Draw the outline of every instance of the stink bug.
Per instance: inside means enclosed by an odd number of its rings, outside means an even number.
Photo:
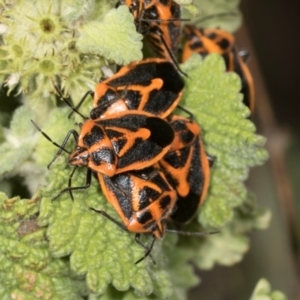
[[[59,156],[71,135],[74,137],[76,144],[75,150],[69,156],[68,162],[74,166],[85,166],[95,172],[99,172],[109,176],[124,172],[131,170],[142,169],[152,165],[162,158],[169,148],[174,138],[174,131],[167,121],[143,112],[133,111],[125,111],[120,113],[108,116],[107,118],[93,120],[89,119],[82,124],[80,134],[73,130],[69,131],[62,145],[54,158],[50,164]],[[40,131],[36,124],[34,123],[35,127]],[[42,132],[46,138],[50,138]]]
[[[178,196],[176,203],[175,211],[170,216],[171,220],[178,223],[186,223],[191,220],[198,208],[203,202],[208,190],[210,178],[210,163],[207,154],[205,153],[203,144],[200,136],[201,132],[199,125],[195,122],[189,119],[179,116],[170,116],[170,123],[175,132],[175,138],[168,153],[158,162],[164,172],[169,183],[176,189]]]
[[[152,58],[139,61],[133,62],[128,65],[121,68],[116,74],[97,85],[94,94],[94,108],[91,112],[91,118],[95,118],[109,114],[125,110],[137,110],[146,112],[159,117],[164,118],[170,114],[175,108],[180,100],[183,91],[184,83],[177,71],[171,63],[164,59]]]
[[[241,93],[245,96],[243,101],[253,112],[254,106],[254,86],[252,76],[245,62],[247,55],[244,55],[244,52],[238,52],[235,45],[235,38],[230,33],[220,29],[199,29],[190,24],[186,24],[183,29],[183,34],[185,40],[182,57],[182,61],[185,62],[190,57],[192,53],[198,53],[203,57],[211,53],[217,53],[223,56],[226,66],[227,71],[234,71],[240,76],[242,83]]]
[[[150,167],[142,170],[128,172],[109,177],[100,173],[97,174],[100,183],[104,194],[121,218],[127,230],[136,233],[152,233],[156,239],[161,239],[165,232],[166,221],[173,209],[176,199],[176,192],[167,181],[163,173],[158,169],[154,167]]]
[[[93,120],[89,119],[83,125],[77,141],[77,146],[74,152],[69,156],[69,162],[73,165],[86,166],[92,170],[110,176],[131,170],[142,169],[152,165],[160,159],[168,150],[174,138],[174,134],[173,130],[167,122],[160,118],[152,116],[143,112],[133,111],[125,111],[119,113],[110,115],[105,118],[101,118]]]
[[[181,13],[180,6],[172,0],[152,0],[148,1],[142,0],[122,0],[117,3],[117,6],[121,4],[127,5],[134,18],[137,29],[137,31],[146,36],[156,53],[160,56],[174,63],[178,70],[180,70],[176,60],[175,55],[177,53],[180,37]]]

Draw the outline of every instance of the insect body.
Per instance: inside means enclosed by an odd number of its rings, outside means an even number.
[[[154,164],[167,152],[174,137],[174,132],[170,125],[164,120],[143,112],[133,111],[125,111],[119,113],[110,115],[105,118],[89,119],[83,123],[80,133],[77,139],[77,145],[75,149],[69,156],[69,164],[76,166],[86,166],[95,172],[104,174],[110,176],[131,170],[136,170],[145,168]]]
[[[184,83],[174,66],[165,59],[146,59],[141,61],[137,61],[121,68],[115,75],[100,83],[96,87],[94,95],[94,108],[91,112],[91,117],[96,118],[100,116],[104,117],[107,114],[125,110],[135,110],[144,111],[153,115],[163,118],[169,115],[175,108],[180,100],[183,91]]]
[[[161,239],[165,232],[166,221],[170,214],[173,210],[177,196],[175,191],[168,182],[162,172],[159,169],[152,167],[137,171],[132,171],[116,175],[111,178],[98,172],[98,178],[106,198],[110,202],[121,218],[127,230],[136,233],[152,233],[156,239]]]
[[[210,178],[210,165],[208,157],[204,150],[204,147],[200,136],[201,132],[199,125],[195,122],[189,119],[179,116],[172,116],[170,119],[170,123],[175,132],[175,138],[168,153],[158,162],[164,172],[169,183],[176,189],[178,196],[176,203],[175,211],[170,216],[171,220],[178,223],[186,223],[191,220],[198,208],[203,202],[208,190]]]
[[[119,4],[126,4],[133,15],[137,30],[139,32],[147,37],[152,47],[159,56],[164,58],[174,63],[179,70],[176,60],[175,55],[177,51],[180,38],[181,11],[179,5],[172,0],[125,0],[118,3]]]
[[[182,61],[184,62],[194,53],[198,53],[203,57],[211,53],[217,53],[223,56],[226,66],[227,71],[234,71],[240,76],[242,83],[241,93],[244,95],[244,104],[248,106],[252,111],[254,108],[254,86],[252,76],[245,62],[245,56],[240,54],[236,49],[234,37],[229,33],[220,29],[199,29],[190,24],[186,24],[183,29],[183,31],[185,42],[183,50]]]

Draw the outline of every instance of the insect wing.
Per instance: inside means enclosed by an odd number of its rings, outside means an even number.
[[[152,1],[152,5],[147,5],[144,12],[144,19],[148,19],[148,25],[150,29],[147,34],[147,37],[151,45],[157,54],[161,57],[165,58],[170,61],[174,60],[171,53],[176,54],[178,47],[180,39],[181,12],[180,7],[177,3],[172,0],[163,1],[161,0]]]
[[[219,29],[199,29],[193,25],[189,24],[186,24],[183,29],[184,38],[185,40],[183,52],[182,57],[182,61],[185,62],[193,53],[197,53],[204,57],[211,53],[217,53],[221,55],[227,54],[233,49],[235,41],[234,37],[229,33],[223,30]]]
[[[186,42],[185,42],[183,51],[182,60],[184,63],[194,52],[198,53],[203,57],[211,53],[218,53],[223,56],[226,66],[226,70],[235,72],[240,76],[242,83],[241,93],[244,95],[244,104],[249,107],[252,112],[254,108],[255,95],[253,79],[248,67],[244,61],[243,56],[238,53],[235,46],[235,38],[229,33],[220,29],[197,29],[194,25],[184,25],[184,30],[183,30]]]
[[[210,170],[208,158],[204,150],[203,144],[200,138],[200,128],[197,123],[185,118],[178,116],[172,116],[170,123],[174,129],[175,133],[174,141],[169,151],[159,163],[169,182],[177,191],[178,197],[175,210],[170,217],[174,222],[181,223],[186,223],[192,218],[203,201],[206,195],[209,186]]]
[[[116,111],[112,106],[115,102],[122,103],[123,109],[135,110],[144,111],[163,118],[170,114],[178,104],[182,94],[184,83],[174,66],[168,61],[161,59],[150,59],[132,63],[127,66],[123,67],[112,77],[98,84],[95,91],[94,100],[94,110],[99,111],[95,116],[99,116],[105,112],[112,113]]]
[[[118,159],[116,167],[116,173],[120,173],[132,170],[137,170],[145,168],[154,164],[166,154],[174,138],[174,130],[165,120],[141,112],[133,111],[126,111],[115,115],[111,115],[107,118],[98,120],[97,123],[103,127],[108,137],[111,141]]]
[[[169,184],[162,172],[157,169],[151,167],[138,171],[128,172],[109,177],[99,173],[98,178],[102,189],[107,199],[119,215],[127,229],[132,232],[140,233],[151,232],[157,238],[161,238],[165,231],[165,226],[166,220],[172,211],[176,200],[176,193]]]

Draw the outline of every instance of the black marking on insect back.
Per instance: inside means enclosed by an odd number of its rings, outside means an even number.
[[[207,32],[209,33],[205,33],[206,37],[214,41],[218,36],[215,32]],[[202,31],[202,34],[204,34],[204,31]]]
[[[168,153],[164,156],[164,160],[175,169],[181,168],[185,166],[191,151],[191,146],[187,146],[179,150]]]
[[[152,189],[152,188],[146,186],[140,190],[139,193],[139,210],[141,210],[145,208],[150,205],[151,202],[157,199],[160,195],[157,191]]]
[[[171,8],[170,7],[171,14],[174,19],[180,19],[181,15],[181,9],[180,4],[179,6],[176,2],[172,1]]]
[[[199,204],[199,195],[198,195],[194,193],[190,190],[189,194],[185,197],[182,197],[178,196],[174,212],[170,215],[170,217],[174,222],[184,224],[182,223],[186,223],[191,220],[191,219],[195,214],[198,208]]]
[[[136,85],[147,86],[152,82],[150,81],[154,78],[155,70],[155,63],[143,63],[136,65],[125,74],[123,76],[119,77],[116,78],[109,81],[109,85],[114,86],[112,87],[125,86]]]
[[[186,131],[187,129],[186,122],[185,122],[181,120],[176,120],[172,122],[172,126],[175,132],[177,132]]]
[[[171,125],[176,133],[179,134],[180,140],[186,145],[190,144],[193,140],[195,137],[194,133],[188,129],[187,125],[186,127],[186,122],[184,122],[181,120],[177,120],[173,122],[172,121]]]
[[[162,176],[158,173],[159,174],[155,174],[157,175],[153,177],[151,181],[163,191],[169,191],[170,189],[170,188]]]
[[[168,196],[166,196],[161,199],[160,198],[159,204],[160,208],[164,211],[167,207],[169,207],[171,203],[171,199],[170,196],[166,195]]]
[[[111,127],[124,128],[132,131],[136,131],[140,128],[144,127],[146,123],[148,116],[137,114],[132,114],[128,112],[128,113],[120,117],[114,118],[100,119],[102,120],[97,121],[101,126],[106,127]]]
[[[156,144],[149,140],[144,140],[146,141],[136,141],[136,142],[123,156],[119,158],[117,166],[117,168],[124,168],[134,163],[138,162],[143,163],[153,159],[154,158],[162,151],[162,148],[160,147]]]
[[[110,140],[114,138],[119,138],[121,137],[125,135],[121,132],[117,130],[111,129],[106,129],[105,131],[107,135]]]
[[[226,39],[225,38],[221,39],[217,44],[222,48],[220,49],[227,50],[229,48],[230,44],[230,42]]]
[[[160,118],[154,117],[151,117],[147,118],[145,127],[151,131],[150,139],[163,148],[171,144],[174,139],[174,132],[172,128],[167,122]]]
[[[100,142],[100,141],[104,139],[105,135],[105,134],[102,128],[98,126],[93,126],[91,130],[91,133],[86,134],[83,138],[83,142],[86,147],[89,148],[93,145]]]
[[[191,167],[189,171],[188,177],[188,181],[190,185],[191,190],[195,192],[200,198],[202,191],[203,187],[204,177],[202,166],[201,156],[200,141],[199,137],[197,137],[194,143],[192,148],[193,152],[192,157]]]
[[[144,224],[145,224],[149,221],[153,219],[153,217],[150,211],[146,211],[143,213],[137,218],[139,223]]]
[[[127,143],[128,142],[127,139],[123,138],[125,139],[120,139],[112,141],[111,142],[113,147],[116,154],[118,155],[119,153],[122,149]]]
[[[180,139],[183,143],[183,144],[187,145],[192,142],[195,137],[195,136],[190,130],[186,130],[188,131],[182,132],[180,134]]]
[[[173,104],[174,102],[178,97],[178,95],[170,91],[161,89],[162,90],[155,90],[157,89],[153,90],[149,93],[149,97],[147,102],[145,105],[143,110],[152,114],[156,115],[160,115],[167,111]]]
[[[185,223],[189,221],[195,214],[198,208],[203,188],[204,180],[204,176],[201,163],[200,150],[200,141],[198,136],[194,143],[191,166],[188,176],[188,182],[190,186],[190,191],[186,197],[181,197],[179,196],[176,202],[176,209],[172,215],[170,216],[173,221],[179,223]]]
[[[190,48],[191,50],[195,50],[197,51],[199,49],[203,48],[203,42],[199,40],[197,41],[196,41],[190,44]]]
[[[160,2],[163,6],[167,6],[170,0],[159,0],[159,4]]]
[[[91,153],[91,159],[96,166],[98,166],[102,164],[102,162],[104,162],[110,164],[115,164],[115,156],[113,151],[109,148],[102,148],[101,150],[95,151]]]
[[[131,194],[132,188],[132,182],[131,177],[129,173],[121,173],[123,174],[118,174],[113,177],[113,182],[114,180],[115,185],[117,185],[119,189],[123,191],[124,194],[129,195]]]
[[[131,219],[133,212],[131,202],[126,193],[124,193],[122,189],[119,185],[121,180],[126,180],[126,178],[122,177],[120,176],[122,175],[116,175],[112,177],[111,178],[105,175],[103,175],[104,182],[106,186],[107,190],[109,190],[111,194],[112,193],[113,193],[118,202],[121,209],[127,219]]]
[[[167,180],[171,186],[175,188],[179,185],[179,181],[174,177],[170,175],[166,169],[164,169],[164,172]]]
[[[129,90],[126,91],[126,95],[124,96],[126,105],[127,105],[128,109],[133,110],[135,110],[139,108],[140,103],[142,95],[141,94],[139,91],[133,91],[129,89]]]
[[[163,80],[163,84],[162,89],[171,91],[177,94],[183,90],[184,86],[184,82],[172,63],[168,62],[164,62],[162,63],[156,64],[156,77],[162,78]]]
[[[153,5],[151,6],[144,11],[144,15],[145,19],[149,19],[156,20],[160,19],[160,17],[157,9],[156,6]]]
[[[100,97],[97,101],[97,106],[101,105],[104,102],[109,102],[114,101],[117,97],[118,99],[118,95],[117,92],[113,89],[107,88],[107,89],[104,95]]]

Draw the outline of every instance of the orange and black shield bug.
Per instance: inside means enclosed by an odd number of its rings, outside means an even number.
[[[171,220],[178,223],[188,223],[195,214],[198,208],[203,202],[208,190],[210,178],[210,163],[207,155],[204,149],[203,143],[200,136],[201,132],[199,125],[195,122],[189,119],[179,116],[171,116],[170,123],[175,132],[175,139],[169,151],[159,162],[159,164],[165,174],[167,179],[172,186],[176,189],[178,196],[176,203],[175,210],[170,216]]]
[[[157,1],[152,1],[150,5],[145,9],[143,18],[147,20],[149,28],[149,30],[146,35],[152,46],[158,55],[172,62],[176,62],[174,54],[178,53],[177,52],[180,39],[180,27],[181,23],[180,19],[181,15],[181,11],[180,7],[177,3],[172,0],[155,0]]]
[[[54,142],[33,122],[36,128],[49,140],[60,149],[59,150],[49,165],[50,166],[60,154],[64,151],[70,154],[68,160],[70,164],[76,167],[84,166],[95,172],[99,172],[108,176],[112,176],[119,173],[146,168],[154,164],[164,156],[168,150],[174,138],[174,131],[167,121],[149,114],[143,112],[133,111],[126,111],[110,115],[106,118],[90,119],[86,120],[81,126],[79,135],[76,130],[70,130],[67,134],[61,146]],[[76,144],[75,150],[70,153],[64,149],[65,146],[72,135]]]
[[[116,175],[111,178],[98,172],[98,178],[102,188],[103,193],[119,215],[126,227],[128,231],[139,233],[152,233],[155,238],[159,239],[163,237],[165,230],[166,221],[170,214],[173,210],[177,196],[176,192],[168,182],[162,172],[159,169],[152,167],[137,171],[132,171]]]
[[[121,0],[117,5],[123,4],[128,6],[134,17],[134,19],[137,29],[137,31],[146,36],[155,52],[160,56],[175,64],[178,70],[179,68],[175,56],[177,52],[180,39],[181,11],[180,6],[172,0],[127,0],[123,1]]]
[[[157,168],[151,167],[141,170],[128,172],[109,177],[100,173],[97,174],[101,188],[108,201],[114,208],[120,217],[123,223],[121,223],[108,215],[103,211],[92,208],[91,209],[103,215],[115,223],[120,227],[130,232],[136,233],[136,241],[147,250],[145,255],[135,263],[140,262],[150,254],[155,240],[163,237],[166,230],[166,223],[169,216],[172,212],[177,198],[176,192],[167,181],[163,173]],[[139,235],[142,233],[151,233],[153,236],[152,244],[148,247],[139,242]]]
[[[121,68],[115,75],[100,83],[96,87],[94,95],[94,108],[91,112],[91,118],[96,118],[110,114],[126,110],[137,110],[146,112],[159,117],[164,118],[170,114],[175,108],[180,100],[183,91],[184,83],[182,79],[173,65],[165,59],[156,59],[150,58],[140,61],[133,62],[128,65]]]
[[[77,144],[75,150],[69,155],[69,163],[74,166],[85,166],[91,169],[92,171],[97,172],[110,176],[120,173],[129,171],[142,169],[152,165],[162,158],[169,148],[174,138],[174,131],[167,121],[143,112],[133,111],[124,111],[119,113],[110,115],[105,118],[89,119],[83,123],[80,133],[77,139]]]
[[[217,53],[223,56],[226,66],[227,71],[234,71],[240,76],[242,83],[241,93],[245,96],[243,101],[253,112],[254,106],[254,99],[255,95],[253,79],[248,67],[245,62],[244,55],[242,55],[237,50],[235,44],[235,39],[233,35],[221,29],[199,29],[193,25],[189,24],[186,24],[183,29],[184,38],[185,40],[182,57],[182,61],[185,62],[190,57],[192,53],[198,53],[203,57],[211,53]]]

